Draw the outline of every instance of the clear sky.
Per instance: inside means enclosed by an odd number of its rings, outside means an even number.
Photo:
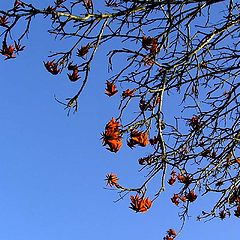
[[[91,72],[89,83],[79,101],[79,111],[74,115],[67,116],[62,106],[54,100],[54,94],[61,99],[72,96],[77,91],[78,83],[71,83],[64,74],[54,77],[45,70],[43,64],[52,48],[64,44],[49,37],[46,32],[48,26],[47,19],[36,18],[28,39],[25,43],[27,49],[15,59],[6,61],[1,56],[0,63],[0,108],[1,112],[0,121],[1,132],[0,139],[0,240],[89,240],[102,239],[106,240],[139,239],[146,239],[157,240],[161,239],[169,228],[179,229],[179,222],[177,216],[177,209],[170,201],[171,193],[165,195],[155,202],[152,208],[146,214],[137,214],[129,209],[129,197],[115,203],[118,198],[117,192],[106,190],[104,179],[106,174],[110,172],[117,173],[122,183],[134,184],[138,182],[138,170],[137,157],[142,153],[137,149],[132,151],[124,147],[117,155],[108,151],[102,146],[100,138],[105,125],[117,112],[117,99],[108,97],[104,94],[105,82],[108,76],[107,69],[107,61],[104,50],[99,52]],[[235,217],[222,221],[216,219],[206,223],[194,221],[201,206],[208,206],[209,201],[198,200],[193,205],[190,218],[180,236],[180,240],[191,239],[198,240],[207,239],[237,239],[240,225],[239,220]]]

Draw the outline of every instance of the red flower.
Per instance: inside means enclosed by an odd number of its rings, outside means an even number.
[[[72,73],[73,74],[68,74],[68,79],[69,77],[70,81],[74,82],[78,80],[80,78],[78,69],[74,69]]]
[[[115,95],[118,91],[116,88],[115,84],[114,83],[114,82],[107,81],[106,83],[107,85],[106,89],[105,94],[109,96],[109,97]]]
[[[142,41],[142,47],[147,50],[150,50],[150,53],[154,55],[155,54],[159,51],[158,44],[158,38],[155,38],[143,36]]]
[[[164,240],[174,240],[174,238],[173,237],[169,237],[168,235],[164,237]]]
[[[122,145],[122,137],[120,131],[120,123],[113,118],[106,124],[105,131],[102,135],[103,143],[103,145],[107,145],[110,147],[107,149],[113,152],[118,152]]]
[[[182,196],[180,197],[181,201],[186,202],[188,200],[186,196]]]
[[[130,136],[130,140],[128,142],[128,146],[132,148],[133,147],[136,145],[142,146],[143,147],[147,146],[149,142],[148,141],[148,134],[147,132],[143,132],[136,130],[132,130]]]
[[[185,176],[179,173],[177,177],[177,178],[179,181],[180,182],[186,184],[188,186],[191,182],[191,177],[189,175]]]
[[[117,188],[118,184],[118,180],[120,180],[116,177],[118,176],[112,173],[106,175],[106,179],[105,180],[107,181],[107,185],[111,186],[109,187],[116,186]]]
[[[122,93],[122,97],[124,98],[128,97],[132,97],[134,93],[136,90],[137,89],[131,89],[133,90],[127,89]]]
[[[73,71],[78,69],[78,65],[74,64],[73,63],[72,61],[70,64],[69,62],[68,69],[69,70],[71,71],[72,69]]]
[[[147,50],[150,48],[148,47],[150,47],[157,42],[157,39],[155,38],[153,38],[149,36],[147,37],[148,36],[143,36],[142,39],[142,47]]]
[[[168,181],[169,184],[172,185],[175,183],[176,179],[176,172],[173,170],[171,173],[171,177]]]
[[[186,196],[186,197],[188,200],[188,201],[192,202],[196,200],[197,199],[197,195],[195,194],[194,190],[191,190]]]
[[[85,45],[87,46],[82,46],[81,48],[77,50],[77,56],[80,57],[84,58],[87,54],[89,51],[89,45]]]
[[[15,52],[15,49],[13,45],[11,45],[7,46],[6,42],[3,42],[2,47],[1,54],[7,57],[6,58],[6,59],[15,58],[16,56],[14,52]]]
[[[169,229],[167,232],[167,234],[164,238],[164,240],[174,240],[174,239],[177,235],[176,231],[173,229]]]
[[[174,194],[174,195],[171,199],[172,202],[177,206],[178,206],[180,202],[179,199],[179,195],[178,194]]]
[[[203,151],[199,154],[203,157],[207,157],[210,156],[211,150],[209,149],[207,149]]]
[[[177,235],[176,231],[173,229],[169,229],[167,232],[168,235],[174,237],[178,236]]]
[[[172,177],[168,180],[169,185],[174,185],[174,184],[176,180],[176,178]]]
[[[202,125],[202,123],[200,121],[199,117],[194,115],[191,119],[190,118],[189,125],[194,129],[192,130],[199,131],[201,129]]]
[[[138,212],[142,212],[142,213],[147,211],[152,205],[152,201],[147,197],[148,198],[139,198],[139,197],[138,193],[134,198],[134,196],[130,196],[131,201],[130,208],[135,211]]]
[[[46,66],[47,71],[54,75],[57,75],[60,71],[59,67],[58,69],[58,65],[54,60],[52,61],[48,61],[45,63],[44,61],[45,68]]]

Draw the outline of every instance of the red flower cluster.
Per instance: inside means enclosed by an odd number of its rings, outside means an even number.
[[[152,201],[147,197],[148,198],[139,198],[139,197],[138,193],[134,198],[134,196],[130,196],[131,202],[130,208],[133,210],[137,212],[142,212],[142,213],[147,211],[152,205]]]
[[[130,139],[127,144],[128,144],[128,146],[132,148],[133,147],[136,145],[142,146],[143,147],[147,146],[149,142],[148,141],[148,133],[146,132],[142,132],[137,130],[133,130],[130,135]]]
[[[107,85],[106,89],[105,94],[109,96],[109,97],[114,95],[119,91],[115,88],[117,87],[115,86],[114,82],[107,81],[106,84]]]
[[[54,60],[52,61],[47,61],[46,63],[44,62],[45,67],[47,70],[49,72],[54,75],[57,75],[60,71],[59,67],[58,69],[58,65]]]
[[[103,138],[102,136],[103,141],[103,145],[107,145],[110,147],[107,149],[113,152],[118,152],[122,145],[122,138],[120,130],[120,123],[113,118],[107,123],[107,124],[105,128],[105,132],[102,134]]]

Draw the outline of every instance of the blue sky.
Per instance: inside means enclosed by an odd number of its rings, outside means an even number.
[[[37,18],[25,44],[27,49],[15,59],[6,61],[1,56],[0,65],[1,76],[0,87],[0,107],[1,111],[0,124],[1,131],[0,140],[0,239],[5,240],[76,240],[83,239],[90,240],[94,239],[117,240],[136,238],[137,239],[162,239],[167,229],[172,228],[179,229],[179,222],[177,216],[177,208],[170,202],[168,193],[155,202],[151,210],[144,214],[137,214],[130,210],[128,197],[121,201],[114,203],[118,198],[117,192],[106,190],[104,179],[107,172],[116,172],[123,183],[133,184],[139,181],[137,158],[142,153],[137,150],[131,151],[125,147],[117,154],[110,153],[102,146],[100,138],[105,125],[117,112],[117,98],[110,99],[104,94],[105,82],[108,76],[107,69],[107,62],[104,51],[99,52],[90,76],[90,81],[79,100],[79,111],[68,118],[62,106],[54,100],[54,94],[61,99],[73,96],[79,83],[71,83],[65,75],[53,76],[46,71],[43,64],[52,48],[63,44],[51,38],[46,34],[47,19]],[[215,220],[205,223],[195,221],[198,209],[209,204],[209,200],[200,200],[194,203],[191,213],[192,217],[187,222],[185,228],[178,239],[193,239],[197,240],[206,239],[229,239],[236,238],[240,220],[234,217],[223,221]]]

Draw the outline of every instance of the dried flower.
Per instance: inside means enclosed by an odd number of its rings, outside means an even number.
[[[188,200],[188,201],[192,202],[196,200],[197,199],[197,195],[195,194],[194,190],[191,190],[186,196],[186,197]]]
[[[172,185],[175,183],[176,179],[176,172],[173,170],[171,173],[171,177],[168,181],[169,184]]]
[[[58,69],[58,65],[54,60],[52,61],[48,61],[45,63],[44,61],[45,68],[46,66],[47,71],[54,75],[57,75],[60,71],[59,67]]]
[[[167,234],[164,238],[164,240],[174,240],[174,239],[177,235],[176,231],[173,229],[169,229],[167,232]]]
[[[192,128],[193,130],[197,132],[201,129],[202,125],[202,123],[200,121],[199,117],[194,115],[191,119],[190,118],[189,124]]]
[[[205,150],[200,153],[202,157],[206,157],[210,156],[211,150],[209,149],[207,149]]]
[[[82,58],[86,57],[86,56],[89,51],[89,45],[85,45],[87,46],[82,46],[81,48],[77,50],[77,55],[78,57],[82,57]]]
[[[4,15],[2,16],[0,16],[0,26],[7,27],[8,23],[9,25],[8,18],[8,17]]]
[[[138,161],[140,165],[145,165],[146,164],[151,165],[152,163],[152,157],[150,156],[149,156],[142,158],[138,159]]]
[[[153,38],[148,36],[147,38],[147,36],[143,36],[142,41],[142,47],[147,50],[150,50],[150,52],[153,56],[154,55],[159,51],[158,44],[158,38]]]
[[[169,229],[167,232],[168,235],[174,237],[178,236],[177,235],[176,231],[173,229]]]
[[[127,89],[124,91],[123,90],[122,97],[124,98],[128,97],[132,97],[134,93],[136,90],[137,89],[131,89],[133,90]]]
[[[73,74],[68,74],[68,79],[69,77],[70,81],[74,82],[78,80],[80,78],[78,69],[74,69],[72,73]]]
[[[182,183],[184,183],[187,187],[191,182],[191,177],[188,175],[185,176],[179,173],[177,177],[177,178],[181,184]]]
[[[24,7],[24,3],[21,1],[20,0],[16,0],[14,4],[14,8]]]
[[[149,105],[144,99],[141,99],[139,103],[139,106],[140,110],[144,112],[145,111],[148,109]]]
[[[112,82],[108,81],[106,83],[107,85],[106,89],[105,94],[109,96],[109,97],[115,95],[118,91],[116,88],[116,87],[113,81]]]
[[[2,46],[2,50],[0,52],[2,55],[6,56],[6,60],[11,58],[15,58],[16,57],[15,53],[15,49],[13,45],[11,45],[7,46],[6,42],[3,42]]]
[[[92,8],[93,4],[92,0],[84,0],[84,2],[87,8]]]
[[[17,53],[24,50],[25,46],[22,46],[19,42],[18,44],[15,40],[14,42],[15,48]]]
[[[221,210],[219,213],[219,216],[221,220],[224,220],[226,218],[227,214],[225,210]]]
[[[70,64],[69,62],[68,69],[69,70],[71,71],[72,69],[73,71],[78,69],[78,65],[74,64],[73,63],[72,61]]]
[[[174,195],[171,199],[172,202],[177,206],[178,206],[180,202],[179,199],[179,195],[178,194],[174,194]]]
[[[207,68],[207,63],[204,61],[203,60],[200,64],[200,67],[203,68]]]
[[[168,180],[169,185],[174,185],[174,184],[176,180],[176,178],[172,177]]]

